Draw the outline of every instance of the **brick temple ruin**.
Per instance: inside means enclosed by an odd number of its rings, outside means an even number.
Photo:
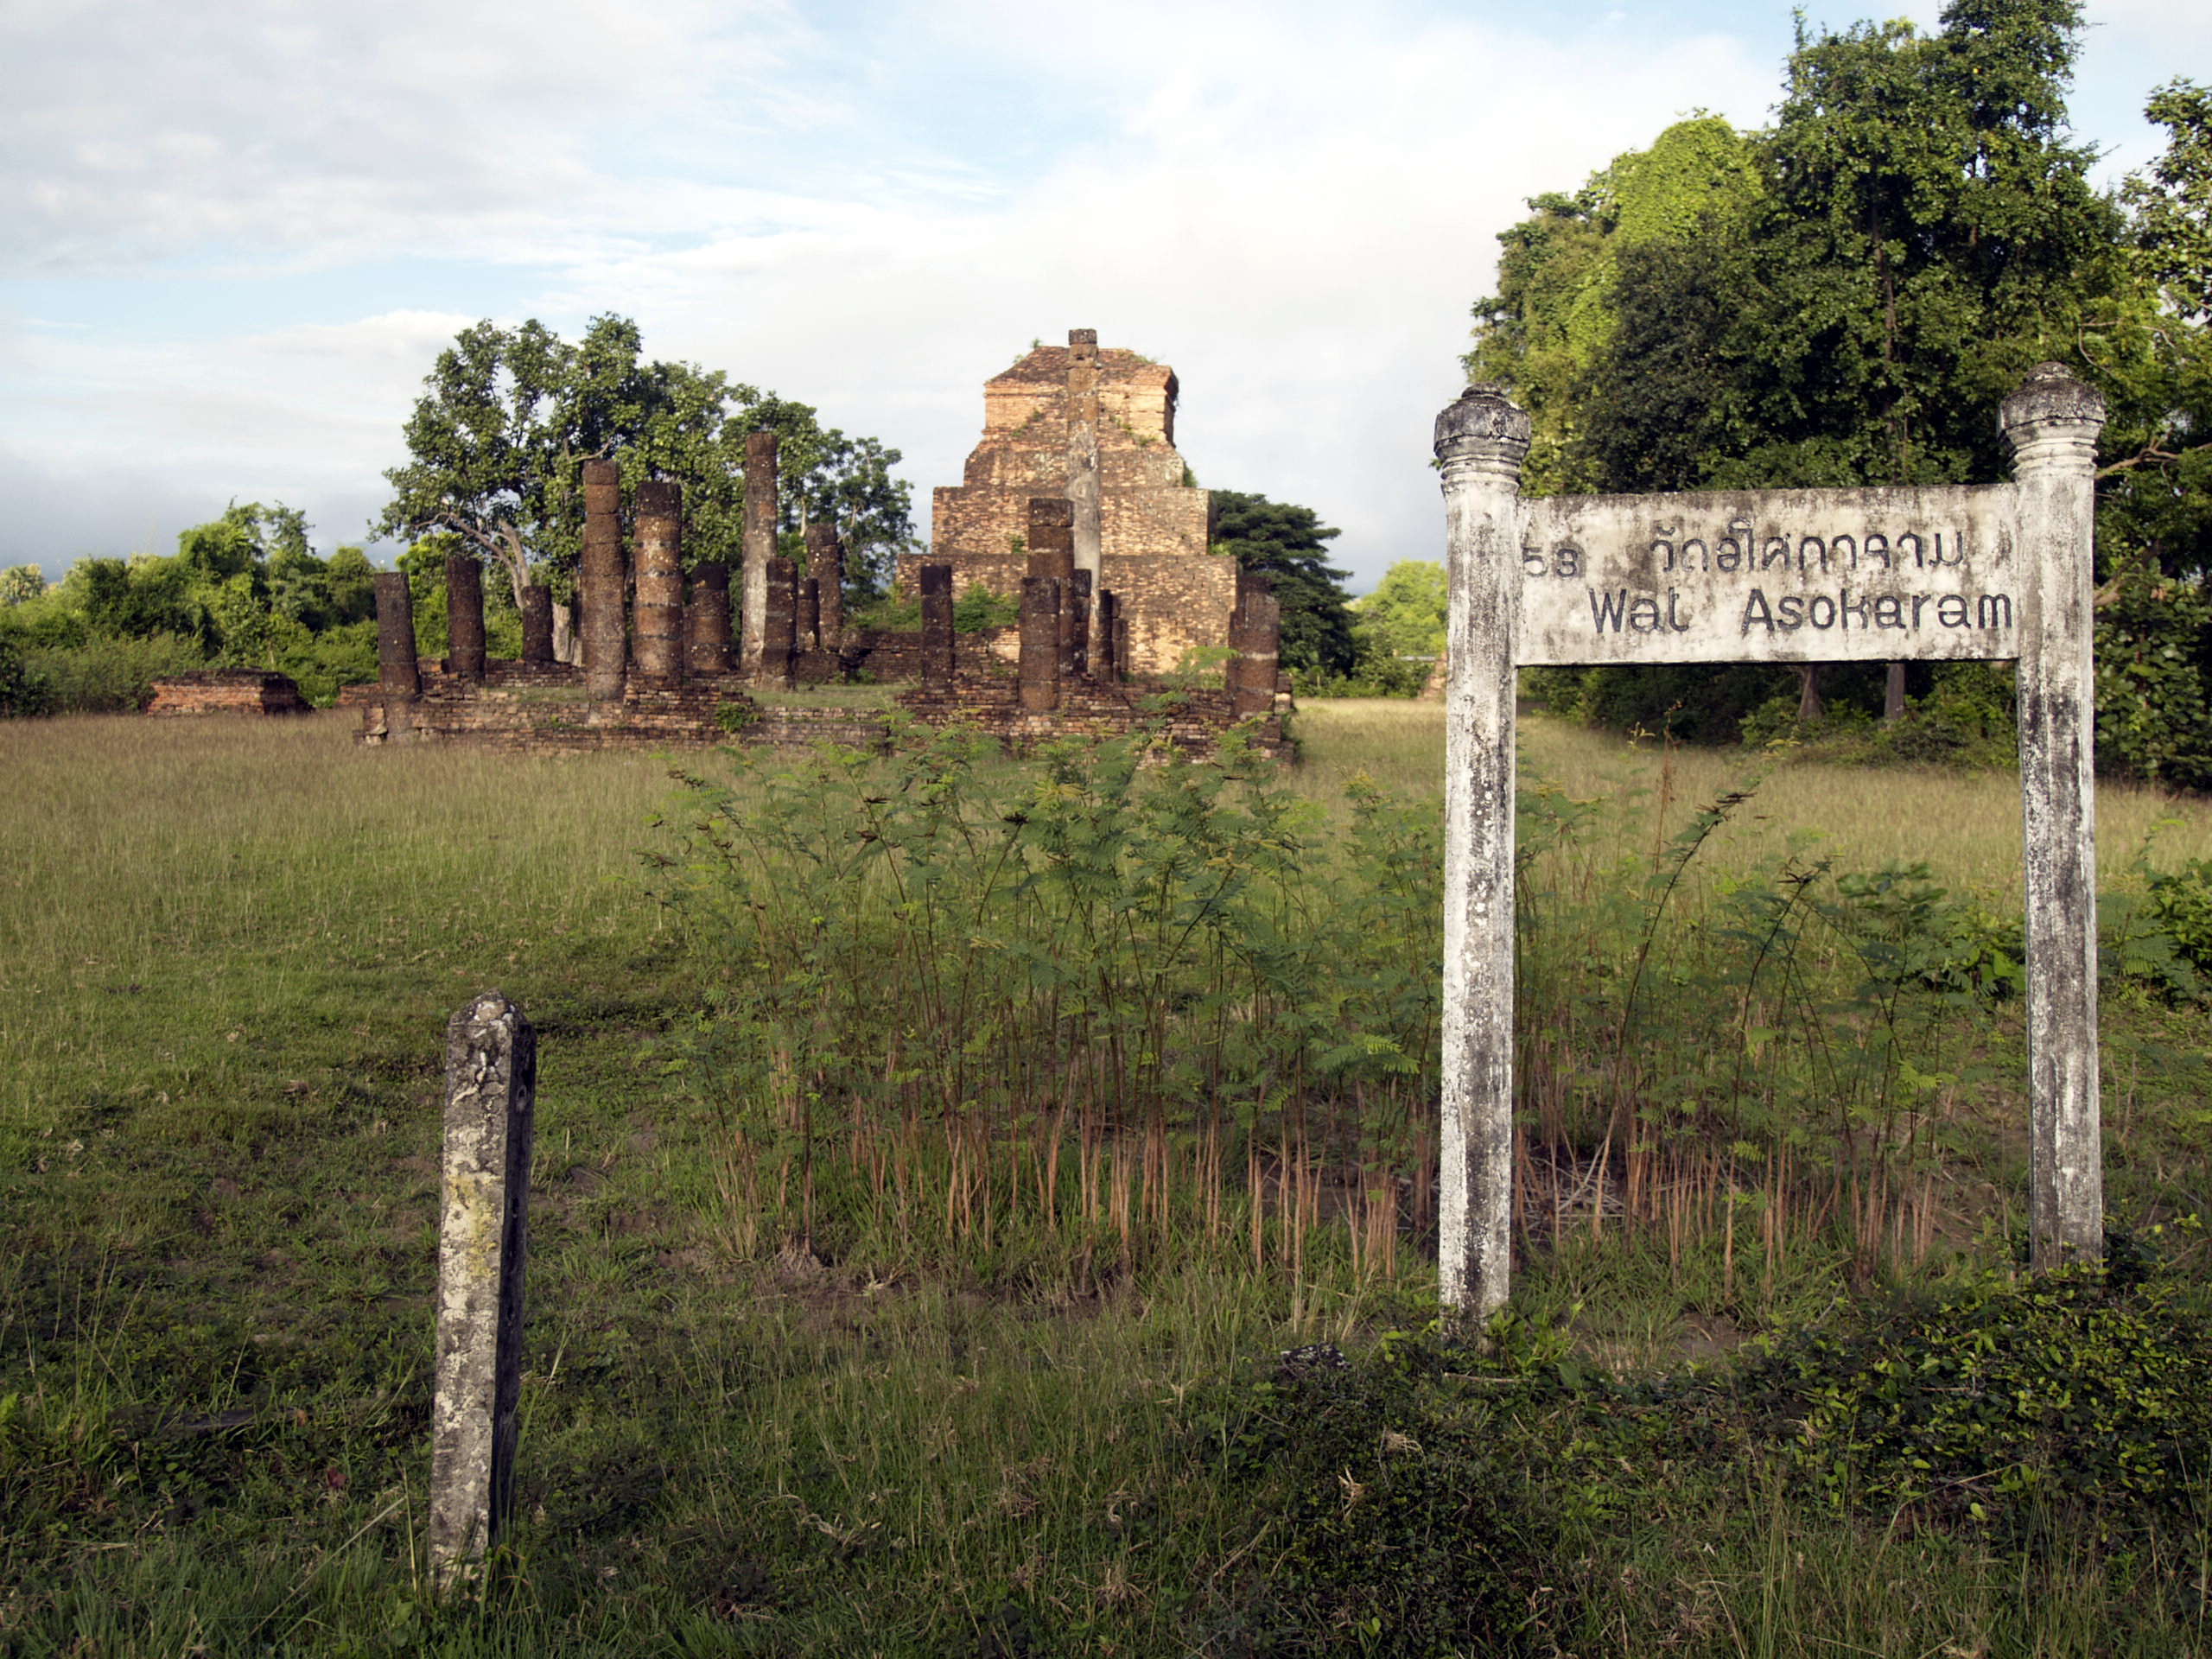
[[[1208,552],[1212,528],[1210,492],[1194,486],[1173,441],[1179,383],[1173,369],[1127,350],[1099,347],[1095,329],[1076,329],[1065,347],[1037,346],[985,385],[983,437],[967,459],[963,484],[933,491],[931,550],[899,558],[899,591],[917,594],[925,564],[950,565],[957,593],[976,586],[1014,599],[1029,576],[1027,503],[1033,498],[1065,499],[1074,505],[1074,568],[1089,576],[1094,592],[1116,593],[1127,632],[1119,659],[1125,673],[1145,676],[1174,673],[1192,651],[1228,646],[1232,617],[1241,603],[1236,563]]]
[[[537,583],[521,589],[522,657],[513,662],[487,657],[480,563],[467,553],[448,558],[448,652],[442,663],[418,658],[411,596],[404,574],[376,576],[380,677],[374,687],[346,688],[340,702],[360,708],[363,744],[446,742],[536,753],[744,742],[798,748],[825,741],[868,749],[888,744],[888,723],[867,709],[759,699],[753,693],[868,677],[918,681],[895,700],[924,726],[972,725],[1018,749],[1059,735],[1112,736],[1156,723],[1179,748],[1203,753],[1240,722],[1263,752],[1285,756],[1277,666],[1279,609],[1262,577],[1239,578],[1235,561],[1199,556],[1230,581],[1224,641],[1235,649],[1224,688],[1166,688],[1127,671],[1135,634],[1128,607],[1078,563],[1081,503],[1065,495],[1024,497],[1020,624],[1011,640],[955,632],[952,563],[924,560],[914,571],[924,618],[919,635],[851,629],[842,617],[842,544],[830,528],[807,531],[808,575],[775,551],[775,435],[757,433],[747,442],[741,596],[734,632],[731,570],[712,561],[683,567],[680,486],[663,480],[641,483],[632,495],[631,548],[624,549],[620,475],[611,460],[584,463],[585,521],[578,587],[580,664],[555,659],[550,593]]]

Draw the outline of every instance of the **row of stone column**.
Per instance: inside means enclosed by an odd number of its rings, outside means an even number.
[[[1075,504],[1064,498],[1032,498],[1027,505],[1028,569],[1021,582],[1019,634],[1019,696],[1026,712],[1048,712],[1058,707],[1065,690],[1086,678],[1096,683],[1115,682],[1126,653],[1126,632],[1116,594],[1095,590],[1091,573],[1075,566]],[[923,640],[923,682],[925,686],[950,686],[955,675],[956,659],[951,564],[931,563],[919,569]]]
[[[635,569],[626,558],[620,529],[620,483],[614,461],[595,459],[583,463],[585,517],[579,578],[580,638],[587,691],[594,698],[619,699],[630,683],[664,688],[734,671],[729,571],[720,563],[701,563],[686,578],[682,562],[682,486],[665,480],[643,482],[635,493]],[[830,526],[814,525],[806,533],[813,575],[801,580],[793,561],[762,557],[747,639],[759,641],[747,670],[765,683],[789,685],[798,652],[833,644],[842,634],[842,543]],[[486,665],[481,565],[472,554],[455,553],[448,557],[448,675],[481,682]],[[386,573],[377,577],[381,690],[410,698],[420,691],[410,597],[404,574]],[[757,502],[773,536],[776,444],[770,432],[747,440],[746,537],[751,554]],[[551,595],[542,584],[522,589],[523,663],[550,664],[554,660]],[[634,574],[634,606],[625,605]]]
[[[1065,691],[1084,677],[1103,683],[1117,680],[1121,631],[1117,595],[1096,588],[1091,570],[1077,567],[1076,545],[1076,503],[1069,499],[1032,498],[1027,504],[1027,569],[1021,584],[1020,616],[1019,696],[1024,712],[1048,712],[1058,708]]]

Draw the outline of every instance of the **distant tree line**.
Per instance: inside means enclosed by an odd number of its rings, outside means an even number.
[[[2151,97],[2147,114],[2169,133],[2164,156],[2112,194],[2089,182],[2094,149],[2069,135],[2064,99],[2082,21],[2075,0],[1952,0],[1934,35],[1899,22],[1798,36],[1773,125],[1746,134],[1709,115],[1687,118],[1591,177],[1578,193],[1533,197],[1531,215],[1503,232],[1497,294],[1478,302],[1470,377],[1503,384],[1535,421],[1524,486],[1529,493],[1990,482],[2009,475],[1994,417],[1998,404],[2035,362],[2058,359],[2101,389],[2112,409],[2099,460],[2099,750],[2107,762],[2175,785],[2212,787],[2212,350],[2205,328],[2212,302],[2212,93],[2178,79]],[[1718,741],[1795,731],[1801,712],[1834,725],[1870,721],[1883,704],[1880,666],[1531,670],[1529,689],[1593,720]],[[2009,669],[1961,663],[1913,667],[1909,741],[1929,754],[2009,737]]]
[[[572,598],[582,531],[581,465],[591,457],[615,458],[626,486],[653,478],[683,484],[686,563],[738,560],[746,435],[764,429],[779,434],[779,547],[803,565],[807,525],[832,523],[845,541],[848,608],[859,609],[885,591],[897,552],[912,543],[909,485],[892,475],[900,452],[821,424],[814,409],[682,362],[645,361],[635,324],[613,315],[594,318],[575,343],[531,321],[510,329],[483,321],[462,330],[435,360],[404,430],[410,460],[385,474],[394,493],[369,531],[404,543],[397,560],[414,597],[418,648],[429,656],[446,651],[445,567],[449,553],[471,552],[504,579],[485,583],[487,642],[496,656],[520,653],[520,587],[543,580],[563,602]],[[302,512],[250,502],[181,533],[175,555],[83,558],[51,587],[35,565],[0,572],[0,715],[143,708],[156,675],[218,666],[264,668],[289,674],[313,702],[328,703],[342,684],[373,679],[377,668],[372,564],[360,545],[317,556]]]
[[[264,668],[288,673],[316,701],[328,702],[342,683],[374,677],[376,659],[372,568],[362,547],[341,545],[326,559],[315,553],[303,513],[282,505],[233,504],[218,518],[181,532],[175,555],[82,558],[50,587],[35,565],[0,572],[0,715],[78,711],[122,711],[143,706],[155,676],[219,665]]]

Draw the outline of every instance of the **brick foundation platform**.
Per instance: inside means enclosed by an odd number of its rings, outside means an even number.
[[[735,675],[696,677],[671,688],[642,685],[635,675],[620,700],[593,700],[587,695],[582,671],[571,666],[490,660],[481,683],[424,666],[419,695],[410,698],[370,686],[346,687],[339,703],[361,709],[363,724],[356,740],[365,745],[435,741],[512,753],[568,753],[619,748],[709,747],[731,742],[801,750],[823,741],[863,749],[881,748],[888,742],[885,721],[867,711],[840,708],[766,707],[753,701]]]
[[[1014,753],[1027,753],[1042,743],[1069,738],[1100,740],[1122,737],[1149,723],[1158,723],[1166,740],[1194,759],[1211,756],[1220,739],[1233,728],[1241,728],[1255,748],[1280,763],[1294,758],[1279,711],[1239,721],[1233,710],[1231,692],[1210,689],[1173,689],[1139,683],[1098,684],[1088,681],[1060,687],[1058,707],[1045,713],[1024,710],[1017,682],[1010,678],[970,677],[963,672],[948,684],[928,684],[901,692],[895,701],[923,724],[936,727],[964,722],[995,737]]]

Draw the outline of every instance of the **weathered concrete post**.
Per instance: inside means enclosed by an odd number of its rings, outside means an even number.
[[[688,670],[692,676],[721,676],[732,672],[732,635],[729,599],[729,574],[726,564],[702,562],[691,573],[686,616]]]
[[[471,683],[482,683],[486,670],[486,639],[481,565],[473,553],[455,552],[448,554],[445,571],[448,594],[448,649],[445,662],[446,673]]]
[[[531,1167],[536,1054],[534,1033],[521,1010],[498,991],[488,991],[456,1012],[448,1023],[429,1540],[434,1585],[442,1595],[475,1577],[500,1538],[512,1502],[522,1347],[528,1193]]]
[[[1062,584],[1056,577],[1033,575],[1023,577],[1020,598],[1018,673],[1019,705],[1027,713],[1047,713],[1058,709],[1061,692],[1062,625]]]
[[[2025,871],[2026,991],[2031,1126],[2032,1265],[2038,1270],[2102,1257],[2104,1224],[2097,1038],[2097,963],[2094,820],[2093,528],[2095,446],[2107,413],[2101,396],[2056,363],[2038,365],[2000,409],[2000,428],[2014,454],[2018,556],[2026,588],[2017,682]]]
[[[950,687],[957,666],[951,564],[927,563],[919,569],[919,586],[922,623],[923,680],[925,685]]]
[[[552,603],[550,589],[541,583],[526,583],[522,589],[520,606],[522,626],[522,662],[526,664],[550,664],[555,659]]]
[[[1096,329],[1071,329],[1069,334],[1068,424],[1067,461],[1068,497],[1071,509],[1071,549],[1075,569],[1089,573],[1093,593],[1103,588],[1103,528],[1099,426],[1101,412],[1098,391],[1099,351]],[[1084,640],[1084,656],[1090,655],[1090,642]]]
[[[1450,680],[1447,692],[1439,1293],[1448,1319],[1476,1325],[1506,1300],[1510,1289],[1513,1116],[1516,634],[1520,601],[1519,467],[1530,443],[1530,419],[1493,385],[1472,385],[1437,418],[1434,442],[1447,512]]]
[[[681,546],[682,486],[670,480],[648,480],[639,485],[634,495],[636,579],[635,618],[637,669],[644,681],[664,687],[680,684],[684,677],[683,587]]]
[[[758,680],[764,685],[788,689],[792,683],[792,659],[796,645],[797,566],[787,558],[770,558],[766,566],[766,594],[763,614],[763,642]]]
[[[772,430],[751,432],[746,438],[741,539],[742,590],[740,671],[748,677],[758,677],[761,672],[766,632],[770,561],[776,556],[776,526],[779,519],[778,435]]]
[[[586,460],[582,468],[586,513],[580,571],[582,607],[582,632],[587,694],[594,700],[620,699],[626,682],[627,652],[625,596],[626,572],[620,525],[620,489],[618,468],[611,459]]]
[[[1098,594],[1093,633],[1095,654],[1091,665],[1092,677],[1100,683],[1114,683],[1119,679],[1118,658],[1116,654],[1119,601],[1114,593],[1108,591]]]
[[[385,697],[413,698],[420,695],[421,684],[408,577],[402,572],[376,572],[372,583],[378,615],[379,689]]]

